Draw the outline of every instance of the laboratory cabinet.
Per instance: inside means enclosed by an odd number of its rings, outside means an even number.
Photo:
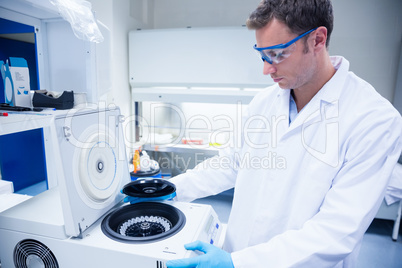
[[[110,35],[107,28],[99,22],[99,28],[104,37],[104,41],[100,43],[91,42],[81,38],[75,34],[69,22],[64,19],[56,6],[47,0],[0,0],[0,57],[4,58],[4,63],[14,57],[20,57],[27,61],[29,72],[30,90],[46,89],[57,94],[66,91],[73,91],[83,96],[88,103],[98,103],[99,95],[110,90]],[[14,182],[15,191],[42,181],[46,181],[49,167],[46,162],[44,142],[48,133],[41,128],[17,131],[9,131],[6,123],[9,118],[3,117],[2,122],[0,140],[0,165],[3,180],[9,180]],[[1,79],[0,88],[3,91],[3,79]],[[0,102],[5,102],[4,93],[2,100],[0,95]],[[30,91],[30,97],[34,94]]]
[[[265,87],[269,84],[273,84],[272,79],[262,75],[262,66],[260,57],[256,54],[253,48],[255,41],[255,33],[244,26],[232,27],[209,27],[166,29],[138,30],[129,32],[129,59],[130,83],[132,87],[167,86],[196,86],[220,88],[225,87]]]
[[[96,43],[79,39],[74,33],[69,23],[60,16],[58,9],[47,0],[15,0],[11,1],[5,0],[0,0],[0,19],[17,23],[29,27],[33,27],[34,33],[34,42],[36,57],[38,84],[38,89],[45,89],[55,92],[62,92],[66,90],[73,90],[74,92],[85,93],[87,101],[93,103],[97,101],[99,93],[107,90],[110,85],[110,78],[105,68],[109,68],[110,56],[108,52],[110,48],[110,36],[106,27],[99,23],[99,27],[105,38],[102,43]],[[11,33],[9,29],[1,29],[0,36],[8,39],[15,40],[21,36],[21,33]]]
[[[50,125],[54,113],[63,113],[63,111],[49,111],[44,113],[27,112],[19,113],[10,112],[8,116],[0,116],[0,166],[2,178],[4,180],[13,182],[13,188],[14,192],[24,194],[34,195],[57,185],[57,178],[52,159],[52,149],[50,143]]]
[[[194,140],[186,134],[191,130],[187,123],[194,121],[205,121],[208,126],[216,116],[230,118],[231,116],[224,105],[241,106],[246,106],[259,91],[273,83],[272,78],[261,75],[261,60],[253,50],[253,46],[255,42],[254,31],[249,30],[244,26],[233,26],[229,27],[195,27],[164,29],[146,29],[129,31],[129,80],[136,119],[136,141],[140,140],[149,134],[173,134],[172,144],[165,144],[163,150],[176,153],[192,151],[195,155],[199,149],[192,146],[182,146],[181,142],[182,138]],[[152,138],[145,141],[152,148],[155,143]],[[201,134],[201,139],[208,144],[208,138]],[[217,111],[207,119],[210,110]],[[205,129],[205,126],[197,126],[198,129]],[[163,113],[157,113],[156,110],[163,110]],[[197,114],[191,115],[196,110]],[[204,151],[207,156],[209,151]],[[209,130],[213,129],[212,125]]]

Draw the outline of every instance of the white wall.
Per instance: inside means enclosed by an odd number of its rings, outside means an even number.
[[[154,28],[181,28],[190,26],[193,27],[205,27],[228,26],[239,26],[244,25],[249,13],[253,11],[261,0],[188,0],[155,0],[154,24]]]
[[[401,53],[399,61],[399,66],[397,75],[396,90],[394,96],[393,104],[398,110],[402,115],[402,46],[401,48]]]
[[[389,100],[392,101],[396,84],[399,59],[402,37],[402,0],[333,0],[335,20],[335,25],[329,52],[333,55],[341,55],[346,57],[350,62],[350,67],[353,72],[373,85],[379,93]]]

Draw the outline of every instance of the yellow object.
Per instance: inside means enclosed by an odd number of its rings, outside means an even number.
[[[214,147],[218,147],[222,145],[223,144],[218,143],[214,143],[210,142],[209,145]]]
[[[135,152],[133,158],[134,173],[137,173],[138,170],[140,170],[140,155],[139,150],[135,150]]]

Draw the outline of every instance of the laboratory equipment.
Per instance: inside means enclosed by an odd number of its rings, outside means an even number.
[[[222,228],[215,211],[207,205],[184,203],[171,201],[149,202],[141,202],[137,204],[124,204],[122,200],[124,196],[119,190],[130,182],[119,109],[91,110],[72,110],[55,116],[50,136],[54,150],[54,163],[57,170],[59,185],[48,190],[0,214],[0,239],[7,242],[0,245],[0,258],[3,267],[110,267],[127,265],[139,267],[165,267],[165,260],[190,257],[197,254],[184,249],[183,244],[198,240],[217,245],[221,236]],[[167,184],[161,180],[163,186],[156,184],[138,189],[150,193],[159,188],[165,189]],[[137,230],[141,235],[135,239],[130,238]],[[119,227],[118,232],[113,231],[115,226]],[[104,231],[112,228],[112,232]],[[155,227],[157,231],[150,230]]]

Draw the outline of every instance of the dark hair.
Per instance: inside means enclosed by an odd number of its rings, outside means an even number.
[[[326,46],[328,47],[330,38],[333,28],[333,10],[331,0],[262,0],[256,9],[256,10],[251,13],[246,23],[249,29],[258,29],[262,28],[274,18],[281,22],[285,23],[290,28],[291,32],[299,35],[312,29],[318,27],[323,26],[327,28],[327,39]]]

